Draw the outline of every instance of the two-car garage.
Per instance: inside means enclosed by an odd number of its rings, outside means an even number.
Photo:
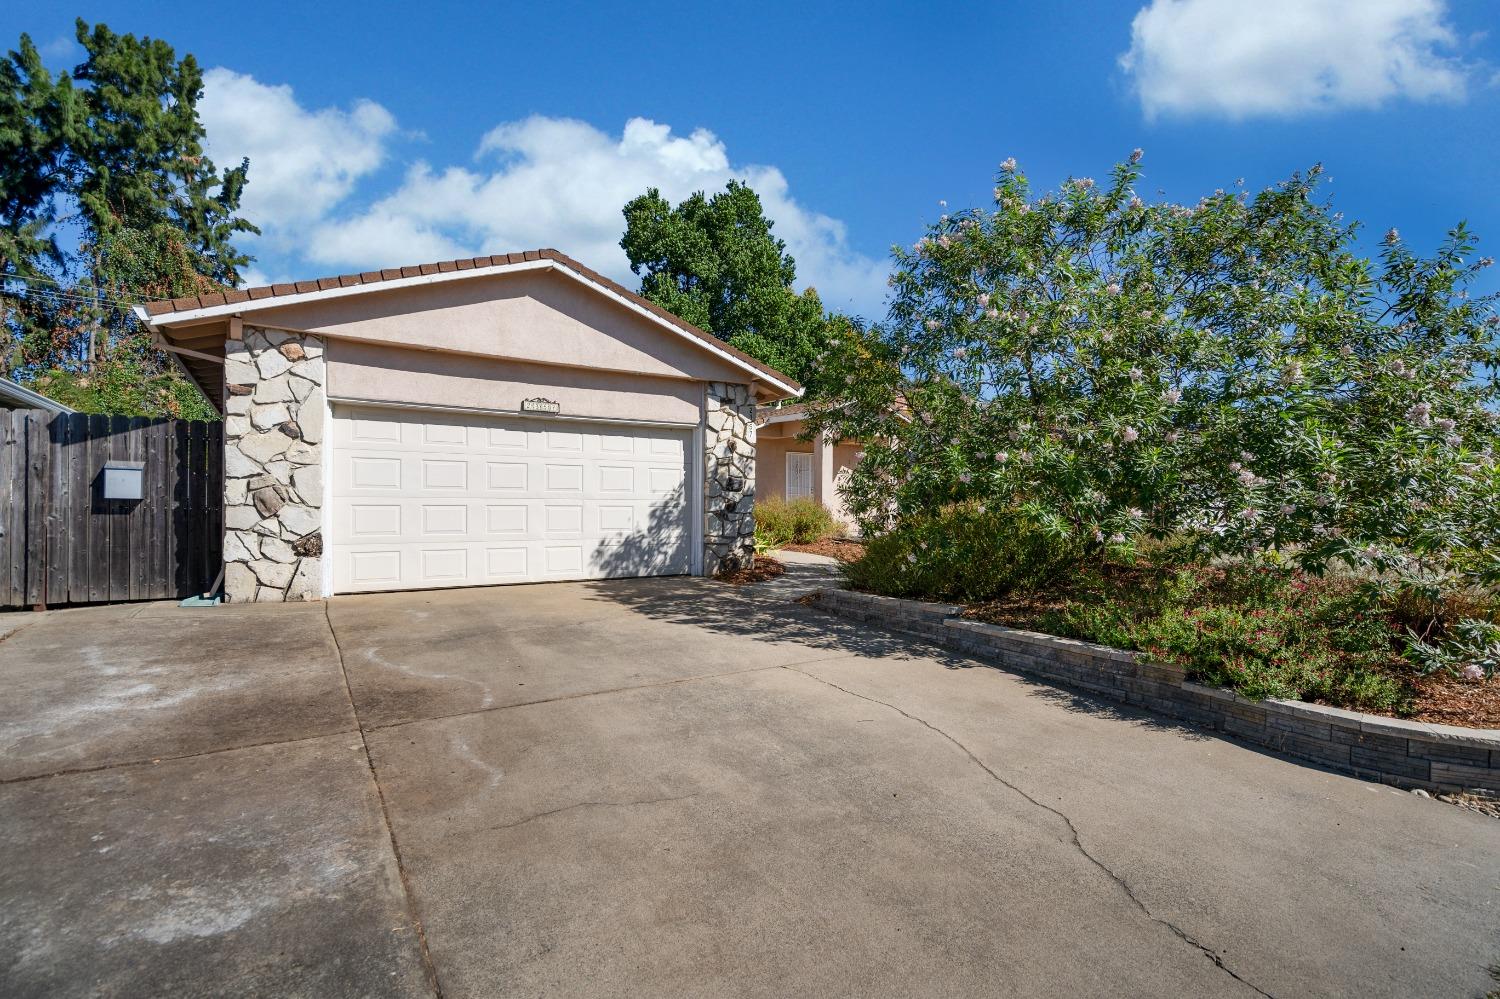
[[[756,406],[801,394],[796,382],[554,250],[542,250],[377,271],[151,303],[136,311],[224,415],[224,595],[230,601],[307,599],[344,593],[675,574],[717,574],[753,559]]]
[[[331,527],[324,555],[331,559],[335,593],[687,573],[693,571],[690,475],[694,428],[637,426],[336,404],[333,409]]]

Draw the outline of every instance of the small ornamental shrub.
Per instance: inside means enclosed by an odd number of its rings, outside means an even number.
[[[1322,579],[1279,567],[1241,565],[1230,568],[1199,566],[1172,569],[1108,566],[1048,591],[1032,593],[1027,601],[978,608],[980,616],[1003,623],[1148,653],[1157,659],[1183,666],[1195,682],[1235,689],[1248,697],[1293,699],[1396,714],[1409,709],[1413,671],[1403,657],[1378,591],[1347,579]]]
[[[808,544],[834,536],[840,531],[840,525],[828,509],[811,498],[785,499],[774,497],[758,501],[755,508],[756,527],[755,542],[759,550],[770,550],[789,544]]]
[[[1080,555],[1077,545],[1067,538],[1041,529],[1019,510],[989,510],[982,504],[955,504],[931,514],[918,514],[904,519],[899,527],[867,540],[864,557],[844,568],[852,586],[894,596],[970,601],[998,598],[1018,588],[1046,586],[1074,565]]]

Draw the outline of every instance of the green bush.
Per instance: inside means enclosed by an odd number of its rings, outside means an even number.
[[[808,544],[833,536],[839,532],[840,525],[828,509],[811,498],[800,498],[788,501],[777,496],[757,502],[755,510],[756,529],[755,536],[757,548],[767,550],[790,544]]]
[[[1398,651],[1399,642],[1377,591],[1348,579],[1322,579],[1264,566],[1241,565],[1229,569],[1201,566],[1164,570],[1116,567],[1094,574],[1036,602],[1043,607],[1027,620],[1007,620],[1044,632],[1142,651],[1185,668],[1195,682],[1231,688],[1253,699],[1271,697],[1325,703],[1355,709],[1401,712],[1411,703],[1410,671]]]
[[[1079,561],[1080,551],[1077,543],[1046,531],[1017,509],[995,510],[975,504],[945,506],[935,514],[908,517],[897,528],[867,540],[863,558],[845,568],[850,582],[856,588],[892,596],[971,601],[992,600],[1016,589],[1045,586]]]

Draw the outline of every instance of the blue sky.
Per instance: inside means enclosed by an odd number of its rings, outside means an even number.
[[[1431,248],[1454,222],[1467,218],[1491,256],[1500,251],[1500,37],[1500,4],[1490,0],[1118,0],[975,4],[485,4],[463,3],[257,4],[245,9],[163,0],[151,3],[8,4],[0,13],[0,42],[30,33],[56,69],[73,64],[72,16],[166,39],[210,69],[202,110],[216,161],[252,157],[247,214],[264,227],[251,279],[283,279],[550,244],[632,284],[618,247],[621,203],[653,183],[674,199],[737,176],[759,189],[799,262],[799,284],[816,284],[828,305],[879,316],[889,245],[914,241],[942,209],[986,202],[998,162],[1013,155],[1039,188],[1073,175],[1101,176],[1136,146],[1146,149],[1146,190],[1189,201],[1243,177],[1252,188],[1323,161],[1337,208],[1366,223],[1369,247],[1391,226],[1420,249]]]

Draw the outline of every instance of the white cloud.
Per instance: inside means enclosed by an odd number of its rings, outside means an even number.
[[[632,118],[616,136],[583,121],[538,116],[502,123],[483,136],[472,162],[456,165],[409,164],[399,187],[371,201],[361,198],[365,181],[387,158],[398,125],[388,111],[373,102],[359,101],[348,110],[303,108],[289,87],[265,85],[251,77],[220,68],[208,71],[200,111],[208,133],[207,150],[217,164],[229,167],[248,155],[251,163],[243,213],[267,234],[251,246],[263,271],[365,269],[547,246],[555,247],[632,287],[637,283],[620,248],[624,203],[653,186],[674,203],[699,190],[713,193],[735,178],[754,187],[797,263],[799,286],[815,285],[828,306],[875,314],[885,293],[886,263],[851,249],[843,223],[804,207],[792,194],[785,176],[773,166],[733,165],[723,142],[707,129],[676,136],[668,125]]]
[[[1133,18],[1131,49],[1120,58],[1121,67],[1132,77],[1146,115],[1217,115],[1231,118],[1296,113],[1347,107],[1372,108],[1398,98],[1420,101],[1463,99],[1470,69],[1451,53],[1457,37],[1447,22],[1445,0],[1201,0],[1154,0]]]
[[[268,86],[251,77],[219,67],[205,73],[204,93],[197,107],[208,135],[204,146],[210,158],[221,168],[235,167],[244,156],[250,159],[250,171],[242,206],[244,216],[262,227],[273,242],[286,235],[287,228],[320,219],[351,194],[359,180],[379,168],[386,157],[388,144],[396,130],[396,120],[386,109],[371,101],[358,101],[347,111],[329,107],[312,112],[299,105],[290,86]]]
[[[80,61],[85,52],[72,34],[61,34],[38,46],[38,51],[53,72],[64,70],[71,71],[75,62]]]
[[[426,257],[457,256],[545,246],[555,247],[631,286],[637,282],[620,247],[624,203],[653,186],[674,203],[697,191],[717,192],[731,179],[745,180],[761,197],[767,213],[797,262],[799,284],[816,286],[827,305],[875,312],[885,291],[886,264],[850,248],[843,223],[805,208],[791,194],[787,180],[775,166],[732,165],[723,142],[703,128],[684,136],[674,135],[669,126],[638,117],[629,120],[618,138],[578,120],[534,116],[494,127],[479,143],[479,167],[451,166],[438,171],[421,161],[411,167],[401,187],[357,215],[330,220],[313,231],[306,250],[308,258],[329,266],[371,267]]]

